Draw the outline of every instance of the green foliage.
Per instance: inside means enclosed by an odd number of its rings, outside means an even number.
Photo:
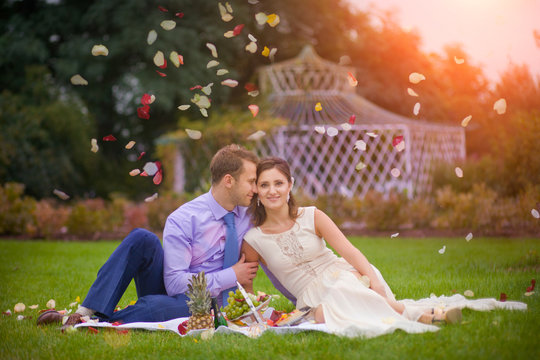
[[[165,192],[163,195],[163,193],[155,200],[151,202],[146,205],[147,211],[148,223],[151,229],[155,231],[163,231],[167,217],[175,210],[180,206],[187,201],[187,196],[178,194],[173,192]]]
[[[36,205],[35,200],[30,197],[24,195],[24,185],[16,183],[7,183],[2,186],[0,184],[0,234],[14,235],[25,234],[33,224],[33,215]]]
[[[74,205],[67,220],[67,226],[69,233],[82,237],[93,237],[102,232],[111,231],[117,223],[116,222],[117,218],[109,216],[115,212],[110,212],[110,209],[107,209],[107,204],[101,199],[90,199],[86,200],[80,201]]]
[[[67,231],[66,225],[70,212],[70,207],[63,205],[59,205],[55,202],[49,199],[42,199],[36,203],[35,216],[35,236],[41,238],[54,238],[63,234]]]

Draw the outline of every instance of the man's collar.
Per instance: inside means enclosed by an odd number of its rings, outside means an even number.
[[[217,202],[213,196],[212,192],[212,188],[208,193],[209,202],[208,200],[209,207],[214,216],[216,220],[222,219],[229,211],[224,208]],[[239,206],[238,205],[231,211],[237,216],[239,216]]]

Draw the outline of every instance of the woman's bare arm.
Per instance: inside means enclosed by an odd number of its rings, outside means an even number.
[[[245,261],[248,262],[254,262],[258,263],[262,259],[258,252],[245,241],[244,240],[242,246],[241,250],[241,254],[245,257]],[[253,286],[253,279],[252,279],[246,283],[242,283],[241,285],[245,288],[245,290],[251,293],[254,293]]]

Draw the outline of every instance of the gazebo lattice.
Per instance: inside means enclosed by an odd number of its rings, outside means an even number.
[[[370,190],[385,192],[392,188],[402,191],[406,189],[408,196],[429,191],[433,164],[440,161],[453,162],[465,159],[465,133],[462,127],[434,124],[410,119],[383,109],[355,93],[355,88],[350,86],[347,73],[355,73],[353,68],[341,66],[320,58],[309,45],[296,58],[259,69],[260,84],[262,93],[270,93],[269,98],[273,114],[288,120],[288,125],[278,128],[272,134],[261,139],[257,145],[257,150],[261,156],[280,156],[289,162],[298,187],[312,197],[322,194],[339,193],[347,197],[358,196],[362,197]],[[394,136],[404,136],[405,149],[399,153],[392,144]],[[355,148],[355,143],[362,139],[367,145],[365,152]],[[341,126],[354,114],[356,118],[355,123],[348,128]],[[356,171],[356,165],[362,161],[366,168]],[[392,169],[399,169],[400,175],[396,177],[391,174]],[[314,109],[319,101],[323,110]],[[376,133],[376,138],[368,133]]]

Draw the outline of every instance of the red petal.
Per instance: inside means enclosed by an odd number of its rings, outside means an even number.
[[[92,333],[97,334],[98,334],[98,330],[97,329],[92,327],[88,327],[88,328]]]
[[[184,63],[183,56],[179,54],[178,56],[180,64],[183,65]]]
[[[184,17],[184,13],[183,12],[179,12],[174,15],[179,18],[183,18]]]
[[[166,77],[167,75],[166,74],[156,70],[156,71],[158,74],[159,75],[162,77]]]
[[[162,181],[162,172],[161,170],[159,171],[154,175],[153,180],[153,181],[155,185],[159,185]]]
[[[507,295],[504,293],[500,293],[500,297],[499,301],[504,302],[507,300]]]
[[[239,35],[244,27],[244,24],[242,24],[235,26],[235,28],[233,30],[233,35],[235,36]]]
[[[146,171],[144,171],[140,173],[139,176],[148,177],[148,173],[147,175]]]
[[[197,85],[192,87],[191,86],[190,90],[201,89],[202,89],[202,86],[201,85]]]
[[[151,101],[151,96],[149,94],[145,93],[141,98],[141,104],[145,105],[149,105]]]
[[[103,136],[103,141],[116,141],[117,139],[112,135],[108,135],[104,137]]]
[[[165,58],[164,61],[163,65],[159,66],[161,69],[165,69],[167,66],[167,62]]]
[[[187,332],[187,328],[188,321],[186,320],[178,325],[178,330],[181,335],[185,335]]]
[[[122,325],[122,322],[116,321],[117,322],[114,322],[110,325],[114,326],[117,326]]]
[[[396,146],[403,141],[404,137],[402,136],[395,136],[393,139],[392,143],[394,147]]]
[[[117,333],[120,334],[127,334],[129,333],[129,329],[124,329],[126,330],[117,330]]]
[[[149,119],[150,117],[149,113],[150,107],[147,105],[145,105],[142,107],[137,108],[138,117],[142,119]]]
[[[537,280],[533,279],[531,281],[531,286],[527,287],[526,291],[529,292],[530,292],[534,291],[535,287],[536,281]]]
[[[357,116],[353,114],[349,119],[349,124],[351,124],[351,125],[355,123],[356,117]]]
[[[250,83],[246,83],[245,85],[245,89],[249,92],[257,90],[257,86],[254,84]]]
[[[137,159],[138,161],[142,159],[141,158],[145,155],[145,152],[142,152]]]
[[[158,4],[158,9],[162,11],[163,12],[168,12],[168,9],[167,9],[162,6],[159,6]]]
[[[162,168],[162,165],[160,161],[156,161],[154,163],[157,167],[159,172]]]

